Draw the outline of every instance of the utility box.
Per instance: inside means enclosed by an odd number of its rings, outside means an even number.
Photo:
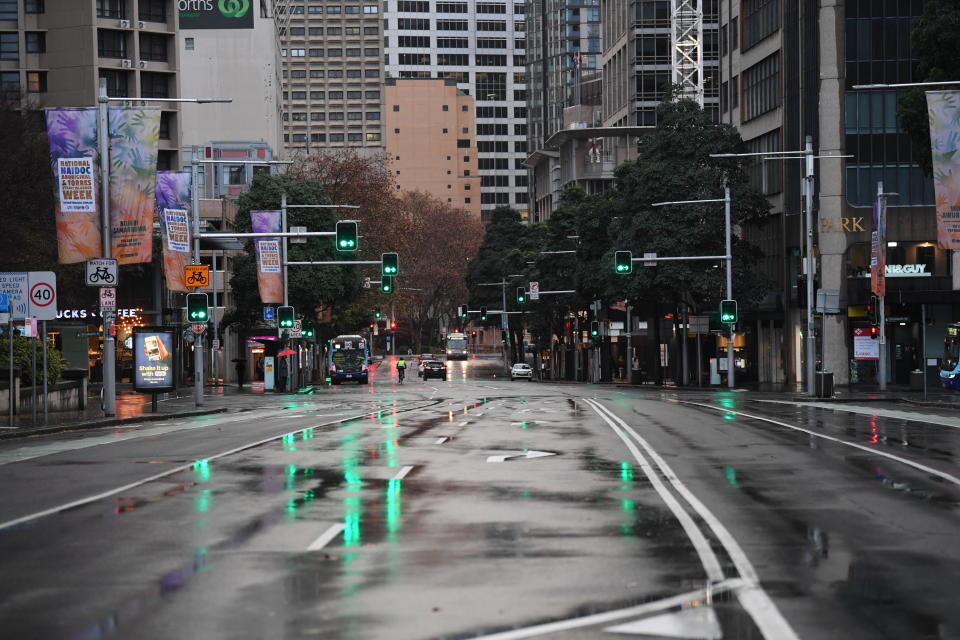
[[[834,377],[833,372],[820,371],[816,373],[816,393],[817,397],[826,398],[834,397]]]

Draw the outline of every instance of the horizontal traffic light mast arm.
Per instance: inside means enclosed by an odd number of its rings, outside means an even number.
[[[200,233],[195,235],[201,238],[243,238],[266,237],[331,237],[336,235],[335,231],[330,232],[253,232],[245,233],[223,232]]]
[[[577,293],[577,290],[562,290],[544,291],[542,290],[538,292],[539,295],[560,294],[568,294]],[[527,291],[527,295],[529,296],[531,292]]]
[[[344,208],[359,209],[361,205],[327,204],[322,205],[314,204],[298,204],[294,205],[290,204],[287,204],[285,208]]]
[[[544,255],[549,254],[575,254],[578,252],[575,250],[559,250],[555,251],[540,251],[539,253]]]
[[[661,257],[636,257],[632,258],[632,262],[646,262],[669,261],[694,260],[728,260],[732,258],[732,256],[722,255],[717,255],[715,256],[693,256]]]
[[[486,310],[487,315],[500,315],[504,314],[511,315],[520,315],[526,312],[520,311],[514,311],[492,310]],[[467,313],[472,314],[481,314],[480,310],[468,310]]]
[[[288,261],[284,263],[289,266],[304,265],[377,265],[381,264],[381,260],[365,261]]]

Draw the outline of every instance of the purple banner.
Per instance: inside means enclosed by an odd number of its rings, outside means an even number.
[[[283,303],[283,283],[280,244],[279,238],[258,237],[253,239],[256,249],[259,293],[263,303]],[[281,231],[281,210],[272,211],[251,211],[251,225],[254,233],[275,233]]]

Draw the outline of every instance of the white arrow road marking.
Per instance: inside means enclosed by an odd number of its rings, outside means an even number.
[[[404,466],[397,474],[393,479],[400,480],[404,478],[409,472],[413,470],[414,466]]]
[[[339,523],[329,528],[308,546],[307,551],[315,551],[320,550],[340,534],[345,527],[344,523]]]
[[[558,455],[555,453],[529,450],[531,451],[519,452],[513,452],[505,454],[490,456],[487,458],[487,462],[504,462],[509,459],[520,458],[530,459],[549,456]]]
[[[698,640],[719,640],[723,637],[721,628],[714,609],[709,606],[698,606],[674,612],[662,614],[627,623],[604,628],[605,632]]]
[[[443,444],[450,439],[446,436],[443,436],[438,438],[435,442],[435,444]]]

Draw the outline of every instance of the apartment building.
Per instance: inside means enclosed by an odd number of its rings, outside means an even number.
[[[477,170],[477,149],[470,136],[475,129],[475,100],[458,89],[454,79],[404,79],[388,78],[386,82],[386,148],[399,190],[418,190],[426,192],[452,207],[479,219],[481,214],[480,201],[480,176]]]
[[[128,98],[174,98],[179,96],[178,72],[180,67],[175,44],[178,29],[175,0],[0,0],[0,88],[6,97],[24,96],[30,108],[97,105],[100,78],[106,79],[108,96]],[[178,168],[179,162],[178,105],[171,102],[150,102],[162,107],[158,164],[161,169]]]
[[[382,3],[370,0],[312,0],[308,3],[286,1],[276,3],[276,20],[280,45],[281,62],[283,143],[289,154],[307,154],[323,148],[352,147],[361,151],[380,152],[384,151],[383,104],[383,24]]]
[[[523,218],[528,216],[527,173],[523,163],[527,153],[526,9],[532,4],[518,0],[482,1],[387,0],[384,4],[384,59],[387,76],[399,79],[420,79],[433,78],[454,80],[458,89],[474,98],[476,106],[476,129],[461,134],[469,147],[477,149],[481,208],[485,217],[497,206],[509,206],[519,210]]]

